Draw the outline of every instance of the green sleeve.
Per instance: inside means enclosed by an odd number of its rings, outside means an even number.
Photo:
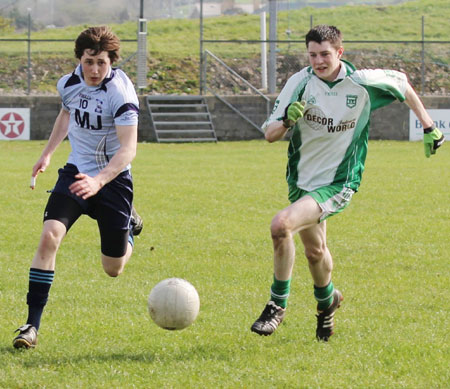
[[[367,69],[363,70],[357,70],[349,76],[357,83],[364,87],[367,91],[370,99],[371,111],[387,105],[396,100],[403,102],[405,99],[405,93],[407,88],[408,82],[405,74],[401,72],[393,70],[375,69]]]

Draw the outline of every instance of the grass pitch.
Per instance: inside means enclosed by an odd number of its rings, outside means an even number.
[[[284,176],[287,142],[271,144],[262,141],[179,145],[139,144],[138,155],[133,165],[136,207],[145,220],[144,231],[136,240],[136,249],[123,275],[113,280],[101,270],[97,224],[86,216],[79,220],[64,241],[58,255],[55,278],[42,322],[37,349],[18,352],[12,348],[13,330],[25,322],[28,269],[39,239],[43,209],[50,189],[55,182],[57,169],[66,161],[69,143],[61,145],[46,172],[39,176],[35,191],[28,189],[31,168],[39,156],[45,142],[0,142],[2,171],[0,188],[1,230],[0,259],[0,388],[267,388],[444,388],[450,381],[450,353],[448,332],[449,298],[450,206],[449,201],[450,145],[445,144],[431,160],[424,157],[421,143],[383,141],[371,142],[362,187],[346,211],[328,221],[328,243],[335,260],[333,281],[346,298],[336,316],[336,333],[326,345],[315,340],[315,306],[312,283],[298,238],[296,264],[286,320],[272,337],[260,337],[248,330],[268,300],[272,274],[272,246],[269,230],[271,218],[288,203]],[[145,303],[152,286],[168,276],[188,279],[197,289],[202,303],[197,321],[186,330],[174,332],[162,330],[151,321]]]

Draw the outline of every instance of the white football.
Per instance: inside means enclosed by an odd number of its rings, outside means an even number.
[[[178,330],[186,328],[193,323],[199,313],[200,303],[199,296],[194,286],[184,279],[176,278],[169,278],[160,282],[152,289],[148,298],[148,307],[149,313],[153,321],[159,326],[164,329],[171,330]]]

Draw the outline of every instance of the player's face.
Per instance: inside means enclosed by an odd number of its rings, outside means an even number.
[[[320,44],[311,40],[308,45],[308,55],[310,64],[317,76],[327,81],[334,81],[336,78],[340,70],[340,59],[342,56],[344,50],[342,46],[338,49],[334,48],[329,41],[322,41]]]
[[[107,75],[110,68],[111,62],[107,52],[105,51],[100,52],[96,55],[91,55],[89,49],[86,49],[83,54],[80,60],[81,65],[85,82],[89,86],[96,86],[100,84],[104,79]]]

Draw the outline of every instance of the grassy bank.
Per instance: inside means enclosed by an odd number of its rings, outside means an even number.
[[[288,12],[278,12],[278,39],[303,40],[310,26],[311,16],[314,24],[335,24],[343,31],[344,40],[421,40],[421,17],[425,16],[425,40],[450,41],[450,34],[448,28],[448,2],[444,0],[425,0],[408,2],[390,6],[344,6],[326,9],[310,7]],[[149,87],[147,92],[168,93],[193,93],[198,91],[199,57],[199,20],[149,20],[148,27]],[[55,92],[55,78],[61,74],[73,70],[73,42],[38,42],[32,44],[33,86],[34,91]],[[204,39],[213,40],[221,39],[234,40],[259,40],[259,15],[238,15],[204,19]],[[1,76],[0,87],[4,91],[23,90],[26,81],[27,47],[25,42],[2,42],[0,61]],[[221,44],[205,43],[204,48],[211,50],[236,65],[238,71],[242,62],[251,59],[257,60],[260,50],[260,44]],[[371,51],[375,49],[386,55],[380,58],[378,66],[383,67],[385,60],[394,56],[397,51],[403,51],[402,56],[407,59],[414,56],[420,60],[421,45],[389,46],[379,45],[352,45],[353,50],[365,49]],[[84,26],[72,26],[62,29],[52,29],[33,32],[32,39],[63,39],[74,40]],[[448,69],[450,44],[427,46],[427,61],[442,63],[447,73]],[[111,26],[122,40],[136,39],[136,22]],[[301,44],[288,45],[280,43],[279,48],[281,54],[288,52],[302,52],[305,46]],[[136,43],[123,42],[123,58],[127,60],[136,50]],[[122,65],[134,79],[136,64],[133,58]],[[12,33],[0,38],[27,38],[24,33]],[[437,71],[431,67],[430,72]],[[285,34],[288,29],[291,35]]]

